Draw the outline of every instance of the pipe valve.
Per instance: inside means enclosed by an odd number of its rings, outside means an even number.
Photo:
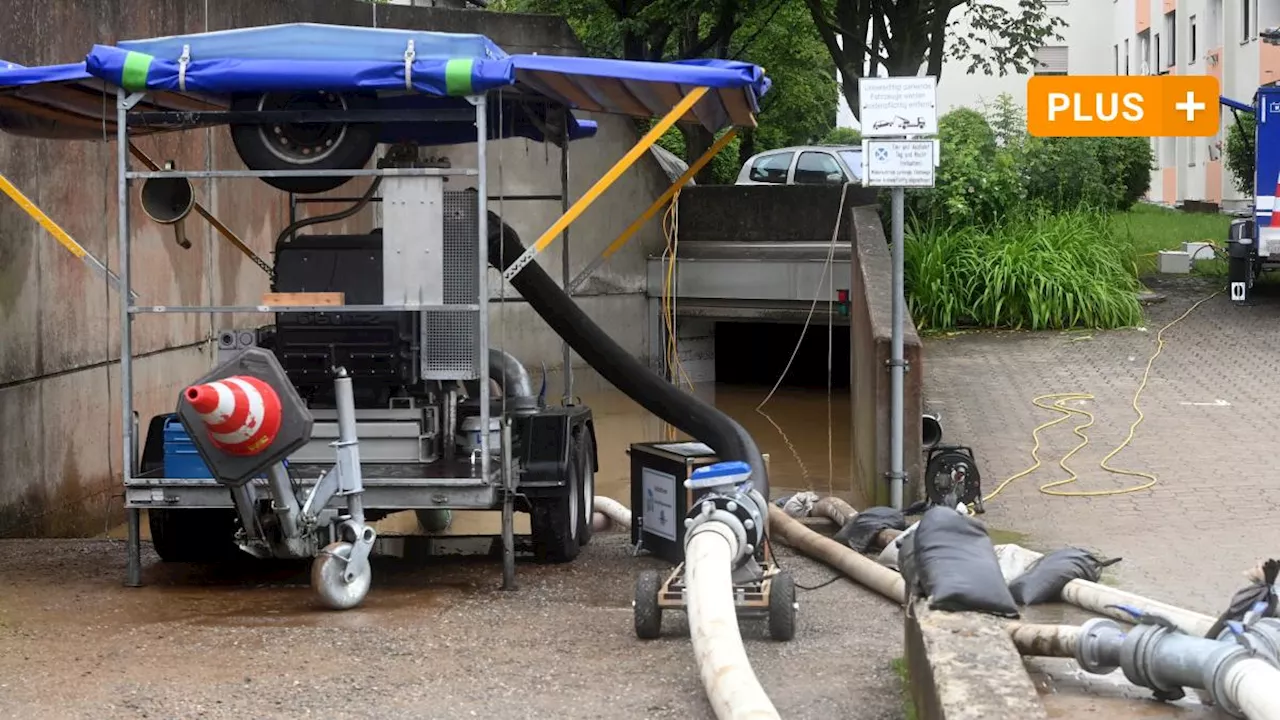
[[[743,565],[763,547],[767,502],[750,481],[752,470],[746,462],[735,461],[717,463],[697,469],[684,484],[696,496],[685,520],[686,545],[696,527],[706,522],[720,522],[730,529],[739,543],[733,564],[735,569]]]

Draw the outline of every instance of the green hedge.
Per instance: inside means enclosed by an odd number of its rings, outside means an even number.
[[[1133,206],[1149,189],[1153,155],[1149,139],[1142,138],[1039,138],[1027,136],[1021,110],[1004,96],[984,112],[964,107],[942,115],[938,126],[942,155],[934,189],[909,192],[909,214],[917,221],[947,225],[987,227],[1026,212],[1044,210],[1055,212],[1083,209],[1104,211],[1125,210]]]

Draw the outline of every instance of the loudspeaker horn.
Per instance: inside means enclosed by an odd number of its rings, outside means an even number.
[[[184,249],[189,249],[192,243],[186,238],[183,221],[195,206],[194,190],[188,179],[181,177],[166,177],[164,178],[150,178],[144,182],[140,191],[140,199],[143,212],[152,220],[161,224],[174,226],[175,242]],[[173,170],[174,166],[172,161],[166,161],[164,170]]]

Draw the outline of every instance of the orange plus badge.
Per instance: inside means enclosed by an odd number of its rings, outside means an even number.
[[[1220,128],[1219,81],[1213,76],[1167,76],[1035,76],[1028,81],[1027,115],[1029,132],[1035,137],[1129,137],[1214,136]]]

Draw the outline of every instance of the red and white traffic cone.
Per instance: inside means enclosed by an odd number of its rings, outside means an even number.
[[[282,422],[282,407],[278,395],[270,385],[252,376],[234,376],[217,381],[188,387],[183,396],[200,415],[215,446],[228,454],[246,456],[258,454],[275,440]]]

